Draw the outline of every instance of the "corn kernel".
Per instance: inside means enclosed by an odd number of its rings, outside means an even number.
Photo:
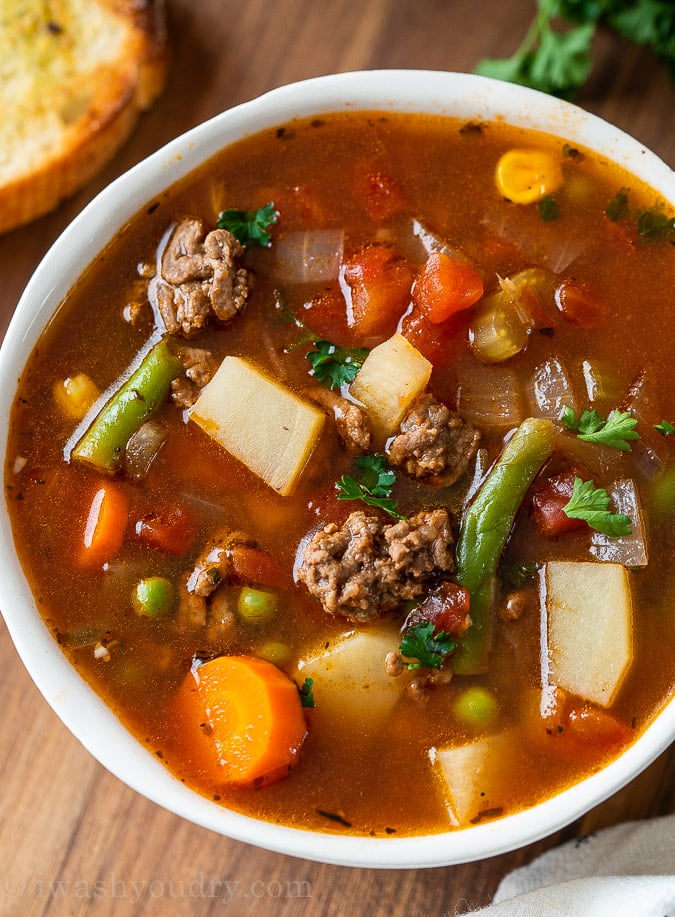
[[[534,149],[512,149],[502,155],[496,167],[495,178],[498,189],[503,196],[514,203],[525,204],[533,203],[540,200],[557,189],[562,183],[563,179],[561,165],[556,157],[547,152]]]
[[[101,393],[95,383],[84,372],[77,375],[60,380],[54,384],[54,396],[58,406],[74,419],[82,419]]]

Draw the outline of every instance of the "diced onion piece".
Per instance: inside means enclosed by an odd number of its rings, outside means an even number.
[[[631,479],[619,479],[608,489],[612,499],[613,511],[624,514],[630,518],[632,531],[630,535],[611,538],[599,532],[593,532],[590,552],[600,560],[622,564],[629,568],[645,566],[648,562],[648,556],[644,525],[637,489]]]
[[[599,405],[606,408],[602,413],[608,413],[609,409],[616,406],[622,393],[621,385],[615,367],[595,361],[583,360],[581,368],[589,404],[594,406]]]
[[[557,189],[563,182],[562,168],[559,159],[547,151],[523,148],[509,150],[500,157],[495,172],[495,179],[498,190],[507,199],[519,204],[530,204],[540,200]]]
[[[534,371],[531,381],[528,396],[533,414],[556,421],[560,419],[565,407],[569,407],[578,412],[577,402],[569,374],[567,370],[558,357],[554,356],[537,366]]]
[[[156,420],[148,420],[128,440],[125,450],[125,470],[130,477],[139,480],[145,477],[168,435],[168,430],[164,424]]]
[[[344,241],[344,231],[340,229],[317,229],[289,233],[281,237],[275,242],[276,266],[277,275],[282,282],[299,284],[304,283],[323,282],[337,279],[343,257]]]
[[[481,426],[493,426],[501,428],[510,428],[519,425],[524,416],[521,393],[517,377],[514,372],[506,368],[486,366],[476,361],[463,367],[458,390],[458,412],[468,421]]]
[[[100,390],[86,373],[79,373],[75,375],[56,382],[53,389],[55,399],[60,408],[69,416],[78,420],[83,419],[86,414],[100,395]]]
[[[418,219],[414,218],[411,222],[411,228],[413,236],[418,240],[419,244],[423,250],[423,253],[420,260],[434,252],[442,253],[463,260],[463,256],[448,243],[444,238],[440,236],[424,224]]]
[[[640,437],[633,445],[633,452],[638,469],[649,481],[660,476],[668,466],[670,453],[668,440],[656,431],[655,426],[664,416],[660,403],[659,393],[649,372],[645,369],[631,385],[624,403],[624,408],[637,420]]]

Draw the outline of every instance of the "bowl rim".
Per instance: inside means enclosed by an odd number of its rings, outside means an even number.
[[[500,121],[552,134],[599,152],[623,166],[669,201],[675,204],[675,175],[668,165],[625,132],[577,106],[530,89],[471,74],[429,70],[387,69],[330,74],[282,86],[224,111],[166,144],[106,187],[81,211],[45,254],[21,296],[0,349],[0,389],[13,395],[0,401],[0,425],[3,431],[3,456],[7,454],[10,409],[25,362],[54,312],[85,268],[126,223],[171,184],[185,176],[231,142],[264,129],[287,124],[290,119],[338,111],[431,112],[479,121]],[[39,613],[14,550],[6,502],[0,515],[0,608],[17,652],[40,692],[73,735],[109,771],[141,795],[189,821],[225,836],[276,852],[330,864],[376,868],[416,868],[455,865],[505,853],[557,831],[624,786],[666,749],[675,737],[675,700],[671,699],[633,745],[601,771],[536,806],[492,822],[438,834],[400,837],[362,837],[269,824],[226,808],[188,788],[159,762],[152,751],[131,735],[113,712],[68,662]]]

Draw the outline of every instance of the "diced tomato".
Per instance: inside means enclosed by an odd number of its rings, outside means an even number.
[[[243,544],[235,544],[228,552],[236,577],[245,583],[266,586],[274,588],[283,588],[289,585],[290,576],[275,557],[256,546]]]
[[[561,282],[554,292],[554,299],[559,310],[566,320],[574,324],[586,328],[595,327],[608,313],[607,305],[596,292],[590,290],[588,286],[574,279],[566,279]]]
[[[388,337],[393,334],[399,321],[409,304],[413,273],[409,263],[393,245],[374,243],[368,245],[347,259],[342,269],[342,279],[349,292],[348,320],[355,333],[364,338],[373,335]]]
[[[440,324],[433,324],[418,308],[414,307],[403,317],[400,329],[403,336],[414,346],[436,367],[448,364],[456,353],[458,347],[462,341],[467,341],[467,335],[468,313],[459,313]]]
[[[156,550],[173,555],[182,555],[189,549],[194,540],[196,533],[195,519],[192,513],[187,507],[178,504],[161,506],[150,511],[135,521],[134,532],[137,539],[144,544]]]
[[[354,333],[348,324],[347,311],[347,306],[343,294],[335,285],[327,288],[315,296],[306,304],[304,313],[301,317],[303,322],[319,337],[341,346],[352,346],[354,342]]]
[[[544,484],[534,492],[532,499],[533,516],[540,531],[545,537],[554,538],[571,531],[582,529],[588,529],[588,525],[584,520],[571,518],[565,513],[563,508],[567,505],[572,495],[576,473],[572,471],[566,471],[548,478]]]
[[[405,202],[405,198],[399,182],[383,170],[373,165],[360,163],[357,169],[356,178],[354,184],[354,197],[373,221],[382,222],[392,217],[401,210]]]
[[[567,707],[567,727],[572,739],[584,745],[608,751],[617,749],[627,744],[632,740],[633,734],[631,728],[606,711],[589,703],[579,702]]]
[[[592,704],[559,688],[551,688],[547,693],[545,707],[541,708],[541,693],[535,690],[529,691],[524,707],[526,731],[534,743],[548,745],[555,743],[556,755],[567,760],[580,760],[593,755],[616,752],[633,740],[634,734],[631,728],[608,711]]]
[[[433,622],[435,632],[444,632],[454,636],[460,636],[465,633],[470,623],[470,596],[468,590],[450,581],[445,581],[430,591],[423,601],[411,611],[406,620],[402,631],[419,623]]]
[[[483,282],[479,273],[470,265],[458,259],[441,252],[432,252],[429,256],[414,284],[413,291],[413,301],[430,322],[437,324],[444,322],[457,312],[467,309],[479,300],[483,293]]]

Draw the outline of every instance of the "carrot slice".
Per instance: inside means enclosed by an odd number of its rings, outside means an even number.
[[[306,726],[298,689],[294,682],[272,663],[260,658],[243,656],[219,656],[192,669],[179,690],[176,708],[179,742],[187,760],[199,776],[213,786],[226,784],[256,788],[284,778],[297,762],[306,733]]]
[[[433,324],[438,324],[444,322],[457,312],[469,308],[483,295],[483,285],[482,278],[475,269],[466,263],[441,252],[433,252],[429,256],[413,287],[413,301]]]
[[[91,502],[84,528],[80,558],[82,564],[89,567],[99,567],[113,558],[120,549],[124,540],[129,514],[129,502],[126,493],[120,488],[107,481],[97,489]]]

